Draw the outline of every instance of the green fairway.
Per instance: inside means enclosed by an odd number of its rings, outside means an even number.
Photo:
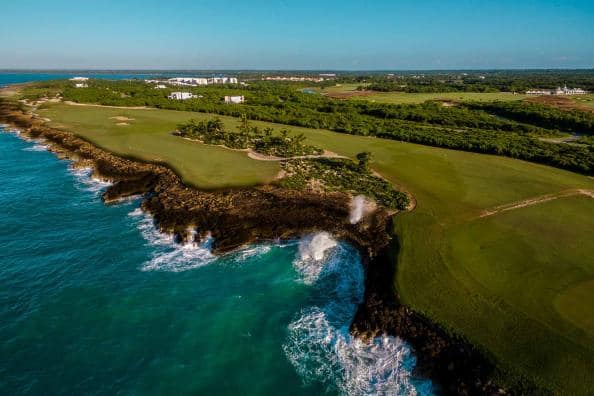
[[[58,126],[62,125],[67,129],[103,148],[120,155],[147,161],[168,163],[187,183],[202,188],[217,188],[250,185],[269,182],[274,179],[280,168],[277,163],[252,160],[244,152],[234,151],[219,147],[209,146],[182,139],[171,134],[175,129],[177,124],[193,118],[196,114],[164,110],[151,109],[135,110],[86,106],[51,105],[50,109],[39,111],[45,116],[56,121],[53,125]],[[118,120],[114,117],[123,117]]]
[[[435,93],[417,93],[395,92],[361,92],[356,89],[361,84],[341,84],[343,85],[329,87],[324,89],[314,88],[312,90],[332,97],[343,98],[351,100],[364,100],[381,103],[398,104],[416,104],[431,100],[460,101],[477,101],[482,102],[520,100],[525,98],[525,95],[505,92],[484,93],[474,92],[457,92]]]
[[[316,145],[340,154],[354,157],[357,152],[370,151],[373,155],[372,167],[389,180],[410,190],[417,199],[416,210],[395,216],[394,227],[401,246],[395,282],[404,302],[465,337],[489,353],[503,371],[523,375],[547,387],[559,389],[568,394],[585,394],[594,387],[594,337],[593,318],[594,243],[590,240],[594,230],[594,199],[579,194],[479,218],[483,210],[539,196],[577,188],[594,189],[593,179],[563,170],[507,158],[456,151],[368,137],[354,136],[304,128],[286,127],[307,137],[306,143]],[[177,123],[193,118],[208,119],[212,115],[160,110],[136,110],[51,104],[39,114],[52,120],[53,124],[74,132],[104,148],[122,155],[167,162],[188,182],[196,186],[212,188],[265,182],[273,179],[279,169],[276,163],[251,160],[243,153],[188,141],[170,134]],[[220,117],[226,125],[235,128],[239,120],[229,117]],[[271,125],[277,130],[284,126],[254,121],[258,125]],[[126,121],[110,118],[119,116],[134,119]]]

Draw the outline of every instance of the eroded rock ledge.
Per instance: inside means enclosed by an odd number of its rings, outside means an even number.
[[[380,207],[356,224],[349,224],[350,196],[345,193],[327,193],[290,190],[275,186],[203,191],[187,187],[175,173],[163,165],[141,163],[112,155],[69,133],[49,128],[40,120],[15,103],[4,101],[0,98],[0,122],[10,124],[32,138],[43,138],[59,156],[74,160],[74,166],[88,166],[94,168],[94,175],[114,182],[102,195],[106,203],[133,195],[144,194],[142,208],[153,215],[160,231],[174,233],[180,241],[193,237],[189,229],[197,230],[196,239],[210,233],[214,239],[213,253],[223,253],[255,241],[295,238],[309,232],[326,231],[354,245],[362,253],[366,274],[365,301],[359,308],[351,327],[352,333],[365,339],[383,333],[400,336],[414,347],[417,358],[417,372],[434,380],[446,394],[505,394],[509,393],[488,381],[494,369],[490,362],[469,343],[450,335],[426,318],[401,304],[393,282],[395,271],[395,240],[391,240],[391,213]]]

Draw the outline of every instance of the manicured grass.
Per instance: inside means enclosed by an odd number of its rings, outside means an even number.
[[[120,155],[148,161],[164,162],[168,164],[189,184],[203,188],[214,188],[250,185],[272,181],[280,169],[278,163],[252,160],[243,152],[229,150],[221,147],[209,146],[187,140],[171,135],[178,123],[194,118],[196,114],[164,110],[151,109],[141,110],[127,110],[86,106],[61,105],[51,105],[45,110],[41,110],[40,114],[53,120],[53,126],[61,126],[105,149]],[[134,119],[124,121],[127,125],[117,125],[123,121],[112,118],[120,116]]]
[[[389,180],[410,190],[417,199],[417,207],[413,212],[397,214],[394,227],[401,246],[395,282],[404,302],[465,337],[489,353],[507,375],[501,378],[506,382],[519,373],[549,388],[558,389],[567,394],[585,394],[594,387],[594,333],[591,323],[594,301],[589,285],[594,277],[594,243],[590,240],[594,229],[594,200],[581,196],[564,198],[479,219],[482,210],[535,196],[576,188],[594,189],[594,182],[591,178],[549,167],[507,158],[456,151],[367,137],[353,136],[318,130],[288,127],[292,131],[305,133],[306,142],[351,157],[361,151],[373,152],[372,167]],[[128,110],[60,105],[53,105],[42,114],[109,150],[148,159],[159,159],[169,162],[187,181],[199,186],[216,187],[232,184],[247,184],[269,180],[277,172],[276,163],[250,161],[245,154],[184,140],[169,133],[177,123],[191,118],[208,119],[212,115],[158,110]],[[116,126],[113,115],[134,118],[129,126]],[[220,117],[226,125],[236,127],[238,120],[229,117]],[[280,125],[255,122],[260,125],[271,125],[278,130]]]
[[[586,95],[576,95],[571,97],[574,102],[580,105],[581,105],[585,106],[594,110],[594,94],[588,94]]]
[[[467,101],[477,101],[481,102],[498,101],[507,101],[524,99],[527,96],[520,94],[515,95],[511,93],[499,92],[493,93],[460,92],[438,93],[416,93],[394,92],[373,92],[363,93],[357,90],[358,84],[345,84],[338,86],[334,86],[323,89],[315,88],[314,91],[332,96],[353,95],[347,98],[350,100],[365,100],[379,103],[400,104],[413,104],[422,103],[429,100],[439,100],[458,101],[462,102]]]

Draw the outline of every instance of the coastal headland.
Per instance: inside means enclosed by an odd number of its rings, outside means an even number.
[[[103,193],[103,200],[108,203],[134,195],[143,195],[142,208],[153,216],[157,227],[163,232],[172,233],[180,243],[193,239],[199,240],[209,235],[213,238],[213,254],[223,254],[246,244],[266,240],[292,239],[315,231],[326,231],[356,247],[361,253],[366,274],[364,303],[360,307],[351,326],[351,333],[365,339],[381,334],[397,335],[411,344],[417,356],[416,373],[434,380],[446,394],[504,394],[508,392],[490,381],[496,368],[485,355],[468,342],[446,331],[426,317],[402,304],[393,283],[395,270],[394,263],[398,243],[392,234],[392,212],[381,206],[354,225],[348,220],[352,198],[348,193],[293,190],[274,185],[204,191],[185,185],[176,173],[163,164],[146,163],[127,159],[114,155],[70,133],[46,126],[44,121],[17,103],[4,100],[0,103],[0,121],[19,129],[23,135],[36,139],[42,139],[59,157],[70,159],[75,167],[91,167],[95,177],[110,180],[113,184]]]
[[[564,143],[573,129],[589,130],[590,114],[567,111],[522,100],[510,102],[428,102],[406,105],[361,103],[299,92],[300,86],[254,83],[249,86],[192,87],[194,98],[183,101],[168,99],[170,89],[155,89],[149,82],[89,80],[87,88],[77,88],[68,80],[56,80],[9,88],[7,102],[29,130],[54,148],[113,184],[103,196],[107,203],[137,193],[158,227],[181,243],[207,237],[215,253],[222,254],[246,243],[291,238],[325,230],[358,248],[367,269],[367,295],[350,329],[363,340],[380,333],[402,335],[418,353],[417,373],[430,377],[451,393],[489,393],[503,388],[519,394],[589,394],[593,364],[590,285],[593,274],[591,234],[594,209],[591,148],[586,137]],[[246,103],[226,105],[220,98],[238,93],[245,95]],[[362,195],[368,199],[361,222],[353,215]],[[517,122],[517,117],[529,115],[529,124]]]

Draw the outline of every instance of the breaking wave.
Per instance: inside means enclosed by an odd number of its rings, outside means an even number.
[[[128,215],[137,219],[137,226],[148,245],[150,245],[154,247],[151,259],[142,266],[142,271],[161,271],[178,272],[185,271],[204,266],[216,260],[216,257],[211,253],[210,246],[213,240],[209,238],[199,242],[191,241],[181,244],[175,241],[173,235],[160,232],[155,226],[153,218],[139,208],[137,208]]]
[[[244,261],[249,259],[253,257],[265,255],[271,251],[271,245],[256,245],[254,246],[250,246],[240,250],[236,252],[234,257],[236,261]]]
[[[93,176],[93,169],[89,167],[78,168],[70,167],[69,170],[74,176],[76,180],[76,187],[81,190],[86,191],[92,192],[98,195],[104,191],[108,187],[112,185],[112,183],[108,181],[94,177]]]
[[[13,128],[6,124],[0,124],[0,129],[1,129],[5,132],[13,134],[18,136],[21,137],[21,131],[17,129]]]
[[[416,362],[409,346],[400,338],[388,336],[376,337],[368,344],[350,335],[349,326],[364,295],[364,274],[358,253],[352,246],[332,240],[326,233],[311,236],[302,240],[294,265],[302,281],[315,289],[316,305],[303,310],[288,327],[288,337],[283,347],[285,354],[305,383],[321,382],[331,391],[337,391],[343,395],[428,395],[433,393],[431,381],[414,378],[412,372]]]
[[[349,220],[351,224],[355,224],[359,222],[363,216],[366,202],[366,198],[362,195],[358,195],[353,198],[351,204],[351,208],[349,216]]]
[[[337,241],[332,238],[327,232],[321,232],[313,235],[304,237],[299,244],[299,257],[294,260],[293,264],[295,268],[300,275],[303,283],[310,285],[316,281],[325,267],[319,263],[325,258],[327,251],[337,246]]]
[[[33,152],[46,151],[48,148],[48,146],[40,143],[37,143],[32,146],[21,149],[24,151],[29,151]]]

